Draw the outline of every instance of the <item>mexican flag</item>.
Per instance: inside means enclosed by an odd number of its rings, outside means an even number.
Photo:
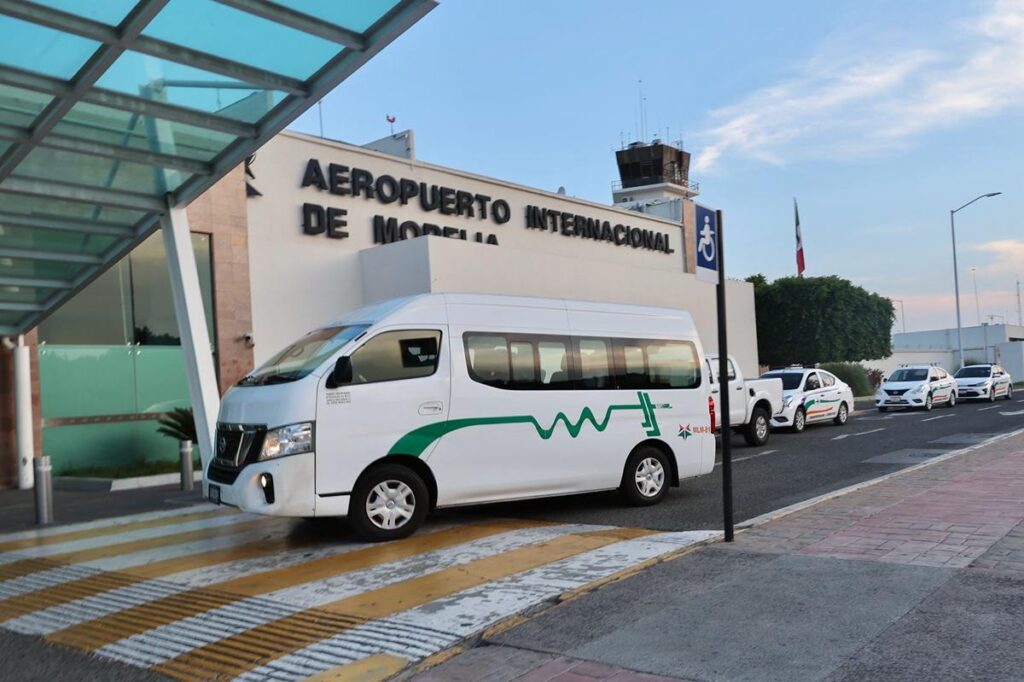
[[[804,253],[800,225],[799,213],[796,199],[794,198],[795,229],[796,247],[796,256],[798,276],[802,276],[805,269]]]

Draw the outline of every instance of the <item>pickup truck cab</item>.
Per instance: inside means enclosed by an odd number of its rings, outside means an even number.
[[[730,425],[743,434],[748,446],[762,446],[768,441],[772,416],[783,408],[783,389],[782,380],[775,378],[749,380],[744,378],[734,358],[728,357],[728,388],[730,392]],[[716,415],[722,414],[719,399],[720,388],[719,377],[719,356],[711,354],[706,356],[705,363],[711,383],[711,395],[714,401]]]

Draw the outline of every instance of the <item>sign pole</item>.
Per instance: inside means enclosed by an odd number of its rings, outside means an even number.
[[[721,210],[716,210],[717,263],[718,267],[717,302],[719,372],[720,396],[722,455],[723,509],[724,517],[724,538],[726,542],[732,542],[734,537],[733,503],[731,459],[731,434],[728,377],[728,357],[726,311],[726,285],[724,263],[723,217]]]

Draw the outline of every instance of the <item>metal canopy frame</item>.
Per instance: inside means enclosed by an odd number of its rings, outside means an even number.
[[[145,34],[159,13],[174,6],[176,0],[138,0],[115,27],[88,17],[87,3],[78,15],[49,6],[45,0],[0,0],[0,21],[13,19],[97,45],[90,56],[66,79],[36,70],[33,64],[0,62],[0,320],[0,336],[20,335],[34,327],[161,226],[171,210],[186,206],[436,6],[436,0],[399,0],[360,31],[270,0],[210,0],[245,16],[296,32],[302,42],[327,41],[337,47],[333,57],[320,64],[304,79]],[[209,82],[157,80],[139,86],[139,94],[97,85],[119,60],[130,53],[196,69],[223,80]],[[266,94],[264,111],[252,118],[228,107],[213,110],[169,100],[166,89],[171,88],[226,88]],[[4,120],[3,96],[15,99],[20,91],[48,100],[29,122]],[[99,253],[67,250],[46,243],[63,233],[111,240]],[[46,177],[30,164],[34,153],[81,161],[63,164],[59,177]],[[71,274],[55,277],[48,271],[5,270],[5,258],[24,263],[69,264]],[[103,125],[83,115],[78,105],[125,118]],[[7,239],[8,227],[32,235],[30,246]],[[138,168],[148,168],[154,191],[137,191],[144,172]],[[25,302],[22,290],[38,290],[42,303]],[[232,28],[231,42],[252,38]],[[366,6],[352,5],[365,15]]]

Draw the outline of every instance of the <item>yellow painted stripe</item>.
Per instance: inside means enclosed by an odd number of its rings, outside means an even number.
[[[309,609],[204,646],[153,667],[154,671],[187,681],[234,677],[372,619],[378,619],[450,596],[456,593],[624,540],[650,535],[655,531],[636,529],[612,529],[557,537],[541,543],[481,559]]]
[[[6,620],[124,587],[151,579],[209,566],[258,557],[314,545],[320,542],[319,538],[303,536],[291,536],[283,538],[268,538],[233,547],[166,559],[114,572],[106,572],[46,588],[0,601],[0,621]]]
[[[0,552],[44,546],[85,539],[183,523],[236,513],[237,511],[226,507],[221,509],[170,516],[136,522],[68,532],[33,538],[28,538],[0,543]]]
[[[250,521],[180,533],[171,534],[53,555],[40,559],[26,559],[0,565],[0,580],[7,580],[63,565],[87,562],[137,552],[199,540],[233,534],[261,526],[265,527],[283,522],[276,520],[259,519]]]
[[[313,560],[304,564],[268,571],[223,582],[201,589],[188,591],[127,609],[47,635],[49,641],[86,650],[92,650],[131,636],[232,603],[242,597],[267,593],[293,586],[387,563],[508,531],[549,524],[542,522],[513,520],[456,527],[431,533],[417,535],[401,540]]]
[[[336,667],[306,679],[305,682],[380,682],[388,679],[403,669],[410,662],[404,658],[387,654],[377,654],[345,665]]]

